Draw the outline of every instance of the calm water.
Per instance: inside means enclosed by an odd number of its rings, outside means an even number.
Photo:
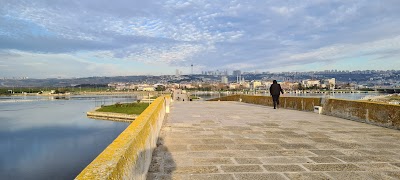
[[[133,99],[129,97],[82,97],[73,97],[68,100],[50,100],[46,97],[0,97],[0,179],[72,179],[114,140],[129,124],[127,123],[98,120],[93,120],[86,117],[86,112],[92,109],[97,105],[128,101]]]

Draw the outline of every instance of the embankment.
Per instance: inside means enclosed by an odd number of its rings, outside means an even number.
[[[112,120],[113,121],[131,122],[137,118],[139,116],[135,115],[131,115],[119,113],[105,112],[101,112],[95,111],[99,108],[96,108],[95,110],[87,112],[87,117],[94,119]]]
[[[157,139],[165,116],[169,111],[170,96],[162,96],[158,98],[129,125],[113,142],[80,173],[76,178],[80,180],[85,179],[132,179],[139,180],[146,179],[146,175],[152,158],[152,151],[156,146]]]

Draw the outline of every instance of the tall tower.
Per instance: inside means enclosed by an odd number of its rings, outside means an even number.
[[[191,73],[193,76],[193,64],[191,64]]]

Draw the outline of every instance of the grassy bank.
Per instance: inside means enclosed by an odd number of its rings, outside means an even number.
[[[149,105],[148,103],[125,103],[123,104],[116,104],[108,106],[104,106],[97,110],[95,111],[102,112],[111,112],[115,113],[132,114],[136,114],[138,115],[142,113]]]

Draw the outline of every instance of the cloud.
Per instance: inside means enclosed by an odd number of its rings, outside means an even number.
[[[383,61],[382,57],[389,59],[398,58],[400,54],[392,53],[400,50],[397,43],[398,39],[400,1],[395,0],[379,1],[332,1],[308,0],[295,2],[272,0],[267,2],[226,0],[212,2],[201,0],[186,1],[182,0],[154,1],[120,0],[111,2],[105,0],[67,1],[57,0],[53,1],[43,0],[32,1],[18,0],[2,0],[0,10],[0,51],[16,51],[19,57],[26,59],[22,62],[38,61],[30,56],[37,54],[46,58],[54,58],[58,61],[77,65],[84,61],[96,70],[104,67],[103,71],[118,71],[122,63],[142,63],[150,65],[160,63],[165,65],[165,69],[185,67],[193,63],[205,70],[239,68],[243,70],[268,69],[271,65],[292,69],[310,69],[309,65],[323,61],[340,61],[345,58],[361,56],[375,56]],[[42,71],[52,72],[51,66],[43,66]],[[11,62],[3,62],[2,67],[13,66]],[[140,70],[132,68],[132,73]],[[23,67],[15,71],[23,72]],[[6,57],[3,52],[1,58]],[[5,75],[2,70],[0,76]],[[172,72],[163,71],[167,74]],[[105,67],[104,62],[108,63]]]

